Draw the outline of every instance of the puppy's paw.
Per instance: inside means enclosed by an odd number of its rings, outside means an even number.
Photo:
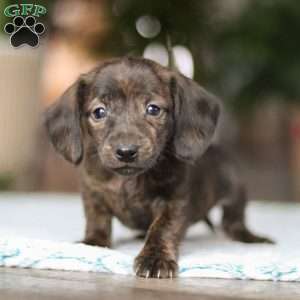
[[[172,278],[177,277],[178,267],[177,262],[171,259],[167,259],[162,256],[155,255],[157,256],[139,256],[135,259],[134,270],[137,276],[147,278]]]
[[[275,244],[275,241],[272,240],[267,237],[255,235],[256,234],[252,234],[248,236],[244,241],[244,242],[249,243],[262,243],[271,244]]]
[[[86,238],[81,241],[78,241],[78,243],[81,243],[92,246],[107,247],[111,247],[110,242],[104,240],[100,240],[95,238]]]
[[[274,244],[276,243],[272,240],[266,237],[257,235],[253,233],[245,227],[243,226],[231,226],[227,228],[225,226],[225,232],[234,240],[246,243],[263,243]]]

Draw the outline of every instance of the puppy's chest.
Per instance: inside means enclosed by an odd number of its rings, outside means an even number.
[[[152,222],[153,216],[153,199],[148,198],[145,188],[145,182],[136,178],[132,179],[122,178],[114,178],[105,184],[104,198],[107,205],[115,216],[124,224],[129,227],[137,229],[146,230]]]

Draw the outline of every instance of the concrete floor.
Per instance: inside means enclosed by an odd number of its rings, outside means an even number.
[[[209,300],[247,299],[272,300],[300,300],[300,283],[294,283],[272,282],[210,279],[189,278],[168,280],[156,279],[147,279],[137,278],[130,276],[110,275],[104,274],[38,270],[33,270],[2,268],[0,271],[0,300],[63,300],[68,299],[75,300],[79,299],[94,300],[103,300],[107,299],[111,300],[158,299],[165,300],[170,299],[174,300],[181,299],[190,300],[194,299]]]

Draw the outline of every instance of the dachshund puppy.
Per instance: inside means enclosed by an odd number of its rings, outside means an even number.
[[[145,245],[135,260],[135,271],[138,276],[145,277],[168,278],[176,276],[178,267],[177,262],[179,244],[189,226],[197,221],[205,219],[210,209],[219,201],[223,204],[224,213],[222,222],[224,230],[232,239],[244,242],[268,242],[268,239],[254,235],[245,226],[244,215],[247,196],[230,159],[220,147],[211,145],[220,112],[220,105],[214,97],[192,80],[146,59],[125,57],[106,62],[80,77],[61,97],[58,101],[46,111],[45,124],[53,145],[68,161],[79,166],[86,221],[85,244],[107,247],[111,247],[111,227],[112,217],[117,217],[124,225],[138,230],[145,235]]]

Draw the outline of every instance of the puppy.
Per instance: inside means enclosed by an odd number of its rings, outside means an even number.
[[[220,147],[211,144],[220,113],[220,105],[214,97],[192,80],[146,59],[125,57],[106,62],[79,78],[46,113],[45,124],[51,140],[56,150],[72,163],[79,166],[83,199],[86,219],[86,232],[84,241],[86,244],[107,247],[111,247],[111,224],[113,216],[117,217],[124,225],[142,232],[145,236],[145,245],[135,260],[134,268],[137,275],[143,277],[167,278],[176,276],[178,268],[177,261],[179,244],[189,226],[197,221],[205,219],[210,209],[220,200],[224,211],[222,224],[225,232],[233,239],[244,242],[270,242],[265,238],[254,235],[246,228],[244,219],[246,196],[244,188],[229,157]]]

